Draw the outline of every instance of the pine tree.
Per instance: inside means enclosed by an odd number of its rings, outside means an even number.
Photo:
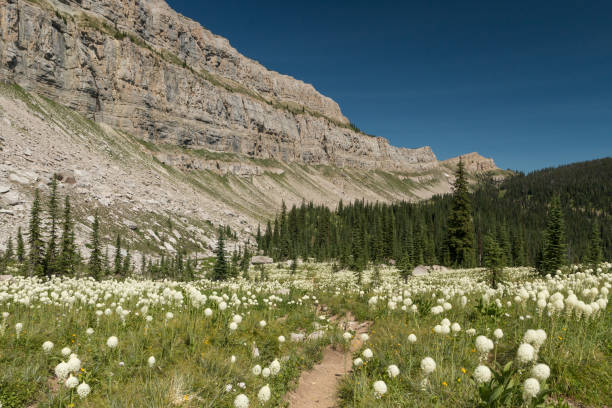
[[[589,246],[588,250],[587,261],[594,269],[602,262],[603,255],[602,254],[602,245],[600,233],[598,224],[594,221],[589,242]]]
[[[123,259],[122,271],[121,272],[122,276],[126,277],[130,275],[131,273],[131,259],[130,250],[128,246],[126,246],[126,255]]]
[[[91,246],[91,252],[89,262],[89,272],[92,277],[97,280],[101,279],[102,273],[101,246],[100,242],[99,231],[99,221],[97,213],[94,216],[94,220],[92,225]]]
[[[463,163],[460,158],[453,188],[453,198],[452,209],[448,219],[448,234],[449,248],[451,263],[456,266],[469,267],[473,265],[474,251],[474,233],[472,209],[469,194],[467,181]]]
[[[561,204],[559,195],[555,195],[551,202],[547,222],[547,227],[544,244],[542,267],[542,274],[549,273],[554,275],[559,268],[566,263],[566,255],[565,251],[566,247],[565,238],[563,217],[561,208]]]
[[[406,251],[403,256],[399,263],[398,267],[400,275],[404,280],[406,282],[407,282],[414,268],[414,266],[412,262],[411,256],[409,251]]]
[[[483,265],[489,270],[490,276],[490,280],[492,288],[496,289],[498,284],[498,276],[503,264],[503,251],[497,241],[496,236],[491,233],[485,235],[483,253]]]
[[[71,211],[70,201],[68,196],[65,197],[64,212],[64,216],[62,232],[61,243],[58,266],[58,273],[67,275],[74,273],[74,268],[73,264],[75,247],[74,243],[73,226]]]
[[[225,243],[223,230],[220,227],[218,235],[218,241],[216,253],[216,262],[214,266],[213,271],[212,280],[217,281],[222,281],[227,280],[228,276],[228,267],[225,252]]]
[[[295,275],[295,274],[297,270],[298,262],[297,255],[295,255],[292,260],[291,262],[291,266],[290,271],[291,275]]]
[[[7,244],[7,248],[4,256],[6,264],[9,264],[13,262],[14,254],[13,240],[10,236]]]
[[[57,175],[54,174],[51,183],[51,190],[49,200],[48,211],[50,219],[50,226],[44,265],[45,275],[49,276],[59,272],[59,266],[57,256],[57,233],[58,211],[57,182]]]
[[[44,254],[44,243],[42,239],[41,222],[41,217],[40,198],[38,189],[36,189],[31,211],[29,231],[29,243],[30,247],[29,258],[29,269],[30,273],[39,276],[43,274]]]
[[[17,260],[20,264],[25,262],[25,247],[21,227],[18,227],[17,240],[17,247],[16,254]]]
[[[115,251],[114,262],[114,274],[116,275],[120,275],[122,271],[122,266],[123,266],[122,262],[121,247],[121,238],[119,234],[117,234],[116,239]]]

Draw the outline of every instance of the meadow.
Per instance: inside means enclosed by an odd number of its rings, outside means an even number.
[[[349,356],[349,368],[338,384],[339,407],[449,407],[500,406],[603,407],[612,402],[612,315],[607,307],[612,278],[609,262],[594,268],[573,266],[554,276],[539,277],[529,268],[505,268],[497,289],[489,288],[487,272],[480,269],[441,271],[403,281],[394,267],[375,267],[358,276],[349,271],[334,271],[331,264],[303,263],[293,273],[287,265],[268,265],[264,271],[251,267],[250,277],[220,283],[202,279],[191,282],[128,279],[95,281],[90,278],[32,278],[16,276],[0,283],[0,401],[3,408],[30,407],[287,407],[287,393],[296,387],[300,373],[318,363],[326,347],[347,350],[350,340],[359,335],[361,345]],[[369,322],[368,334],[355,334],[338,323],[349,311],[359,322]]]

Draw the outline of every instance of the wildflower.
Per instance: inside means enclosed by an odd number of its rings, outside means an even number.
[[[500,328],[496,328],[498,329],[494,330],[493,335],[496,339],[497,340],[499,341],[503,336],[504,335],[502,330]]]
[[[74,354],[72,355],[71,355],[67,363],[68,367],[70,371],[76,373],[80,370],[81,366],[81,360]]]
[[[351,340],[352,336],[353,337],[351,333],[347,332],[346,331],[343,335],[344,340],[347,341]]]
[[[244,394],[240,394],[235,398],[234,403],[234,407],[237,408],[248,408],[249,406],[249,401],[248,397]]]
[[[452,331],[456,333],[460,331],[461,331],[461,327],[458,323],[454,322],[450,327]]]
[[[286,340],[284,336],[282,335],[278,337],[279,344],[280,343],[284,343]]]
[[[537,364],[532,368],[531,373],[533,377],[542,382],[546,381],[549,378],[550,374],[550,370],[549,366],[543,363],[539,363],[541,364]]]
[[[211,317],[213,313],[211,309],[210,308],[206,308],[204,312],[205,316],[207,317]]]
[[[359,367],[363,364],[363,360],[360,358],[356,358],[353,362],[354,366]]]
[[[113,349],[117,347],[118,343],[118,339],[116,336],[112,336],[108,338],[106,343],[109,348]]]
[[[260,365],[255,365],[252,369],[252,373],[257,376],[261,374],[262,370],[262,369]]]
[[[521,364],[525,364],[529,363],[535,359],[535,351],[534,347],[527,343],[522,343],[519,347],[517,351],[517,359]]]
[[[361,341],[363,342],[367,342],[369,339],[369,335],[366,333],[362,333],[360,336]]]
[[[81,399],[82,399],[86,398],[89,394],[91,390],[90,386],[84,382],[77,387],[77,393]]]
[[[70,376],[65,382],[65,386],[70,389],[77,387],[77,386],[79,383],[78,379],[72,375],[70,375]]]
[[[233,365],[236,361],[236,356],[234,355],[232,355],[230,359],[230,361]]]
[[[411,343],[415,343],[417,340],[417,338],[415,334],[410,334],[408,337],[408,341]]]
[[[529,378],[524,382],[523,387],[523,399],[527,402],[528,402],[540,392],[540,385],[537,379],[533,378]]]
[[[395,365],[389,365],[387,369],[387,372],[390,377],[396,377],[400,372],[399,368]]]
[[[156,360],[154,356],[150,356],[148,359],[148,366],[152,368],[155,366]]]
[[[480,365],[475,369],[473,375],[477,383],[482,384],[480,383],[485,383],[490,381],[492,377],[492,373],[488,366]]]
[[[242,316],[238,314],[237,314],[233,316],[233,321],[237,323],[238,324],[240,324],[242,321]]]
[[[262,370],[262,376],[265,378],[269,377],[271,373],[271,372],[270,368],[267,367]]]
[[[167,312],[165,316],[166,320],[170,320],[173,319],[174,315],[172,312]]]
[[[225,391],[227,392],[231,392],[233,388],[233,385],[231,384],[227,384],[225,387]]]
[[[265,320],[261,320],[259,323],[260,327],[263,328],[267,325],[267,324]]]
[[[232,322],[229,324],[229,328],[232,332],[233,331],[237,330],[238,326],[236,322]]]
[[[70,355],[71,353],[71,349],[68,347],[64,347],[63,349],[62,347],[61,354],[65,357],[66,357]]]
[[[476,339],[475,344],[476,348],[480,354],[486,354],[490,352],[494,347],[494,345],[492,341],[485,336],[480,335]]]
[[[50,341],[45,341],[42,346],[44,352],[49,353],[51,352],[54,346],[54,344]]]
[[[387,387],[385,382],[380,380],[378,381],[377,381],[373,384],[374,392],[377,398],[379,398],[383,396],[387,391]]]
[[[371,349],[367,348],[362,353],[363,357],[367,359],[369,359],[373,357],[373,353]]]
[[[258,393],[258,399],[263,403],[267,402],[270,398],[271,396],[271,392],[269,386],[267,384],[261,388]]]
[[[426,376],[434,372],[436,368],[436,364],[434,360],[430,357],[425,357],[421,362],[421,368],[423,372]]]
[[[55,368],[55,372],[56,376],[59,380],[63,380],[69,376],[70,370],[68,364],[62,361]]]
[[[89,328],[86,330],[86,334],[89,336],[93,335],[94,331],[94,329],[93,328]]]
[[[21,333],[23,329],[23,325],[22,323],[18,323],[15,325],[16,335],[18,339]]]
[[[279,362],[276,358],[270,365],[270,372],[273,376],[277,375],[280,371],[281,367]]]

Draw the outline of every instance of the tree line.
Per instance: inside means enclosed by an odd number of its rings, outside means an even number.
[[[256,240],[259,249],[275,259],[313,258],[320,261],[333,260],[345,267],[360,271],[370,263],[396,262],[404,272],[418,264],[438,264],[456,267],[487,266],[493,252],[500,266],[535,266],[541,271],[552,272],[566,263],[594,262],[612,258],[611,226],[612,158],[539,171],[527,175],[520,173],[500,182],[489,176],[481,178],[472,192],[469,188],[463,163],[459,162],[452,194],[434,197],[424,202],[370,203],[360,200],[346,205],[341,201],[335,210],[311,203],[303,203],[290,209],[283,204],[280,213],[262,230],[258,229]]]

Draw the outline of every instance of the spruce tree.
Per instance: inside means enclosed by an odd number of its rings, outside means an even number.
[[[594,221],[589,241],[588,253],[587,258],[587,262],[595,269],[602,261],[603,256],[602,253],[602,245],[600,233],[598,224]]]
[[[295,255],[292,260],[291,262],[291,266],[290,271],[291,275],[295,275],[295,274],[297,270],[298,262],[297,255]]]
[[[403,256],[398,265],[399,272],[401,277],[403,278],[404,282],[407,282],[414,268],[414,266],[412,262],[411,256],[409,251],[406,251]]]
[[[48,210],[50,221],[50,226],[44,265],[45,275],[49,276],[59,272],[59,266],[57,256],[57,234],[58,212],[57,181],[57,175],[54,174],[51,183],[51,190],[49,199]]]
[[[130,250],[128,246],[126,246],[126,255],[123,259],[122,271],[121,272],[122,276],[126,277],[130,275],[131,273],[131,259]]]
[[[10,236],[7,244],[7,248],[4,256],[6,264],[9,264],[13,262],[14,254],[13,240]]]
[[[217,281],[222,281],[227,280],[228,276],[228,267],[225,252],[225,242],[223,230],[220,227],[218,235],[218,240],[216,254],[216,261],[213,269],[212,280]]]
[[[497,241],[496,236],[492,233],[485,235],[483,253],[483,265],[489,270],[490,276],[491,287],[495,289],[497,288],[499,278],[499,274],[503,265],[503,251]]]
[[[102,274],[102,270],[101,247],[99,233],[99,221],[97,213],[94,216],[94,220],[92,226],[91,245],[91,252],[89,262],[89,272],[92,277],[97,280],[101,279]]]
[[[123,263],[122,265],[121,244],[121,238],[119,234],[117,234],[116,239],[115,249],[114,264],[114,274],[116,275],[120,275],[122,271]]]
[[[474,253],[474,233],[472,209],[468,188],[468,184],[464,167],[462,160],[460,158],[456,174],[456,178],[453,187],[453,196],[452,209],[448,219],[448,237],[450,258],[451,262],[454,266],[469,267],[473,265]]]
[[[17,240],[17,247],[16,254],[17,260],[20,264],[25,262],[25,247],[21,227],[18,227]]]
[[[543,252],[542,268],[541,272],[544,274],[549,273],[554,275],[559,268],[566,263],[566,249],[564,225],[559,194],[555,195],[551,202],[547,222]]]
[[[74,271],[74,264],[73,266],[75,246],[74,244],[73,225],[71,211],[70,201],[68,196],[65,197],[64,211],[64,215],[60,250],[58,266],[58,273],[63,274],[72,274]]]
[[[29,244],[30,248],[29,257],[29,270],[31,274],[39,276],[43,275],[44,253],[44,243],[42,239],[41,222],[41,214],[40,197],[38,189],[36,188],[30,216],[29,235]]]

